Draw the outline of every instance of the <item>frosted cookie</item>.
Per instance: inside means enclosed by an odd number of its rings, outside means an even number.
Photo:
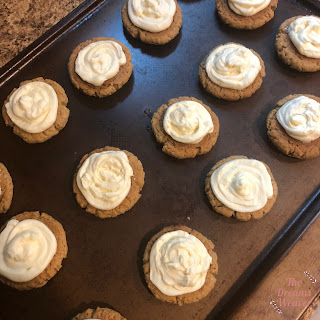
[[[282,23],[277,34],[275,43],[277,54],[288,66],[301,72],[314,72],[320,70],[320,18],[315,16],[298,16],[286,20]]]
[[[10,207],[12,202],[13,194],[13,184],[12,179],[5,165],[0,162],[0,213],[5,213]]]
[[[138,0],[129,0],[122,9],[122,19],[124,27],[132,37],[137,38],[146,43],[158,45],[166,44],[177,36],[180,30],[182,23],[182,15],[180,7],[176,0],[150,0],[146,1]]]
[[[228,43],[224,45],[220,45],[212,50],[201,63],[199,69],[199,76],[202,86],[212,95],[222,99],[233,101],[249,97],[259,89],[265,76],[265,67],[263,61],[258,53],[239,44],[233,43]]]
[[[267,119],[267,133],[270,140],[280,151],[289,156],[301,159],[307,159],[316,157],[320,155],[320,98],[315,96],[309,95],[296,94],[294,95],[290,95],[277,102],[276,108],[271,111]]]
[[[0,281],[5,284],[19,290],[27,290],[44,286],[62,267],[62,261],[67,255],[68,250],[65,231],[60,223],[49,215],[45,213],[33,212],[25,212],[13,217],[2,227],[0,235]]]
[[[207,296],[213,288],[216,282],[216,276],[218,272],[217,254],[213,251],[214,247],[212,242],[200,233],[185,226],[179,225],[166,227],[151,238],[146,247],[143,259],[143,268],[147,285],[155,297],[163,301],[181,305],[198,301]]]
[[[141,197],[140,193],[144,184],[144,179],[145,175],[142,164],[136,156],[127,151],[112,147],[105,147],[103,148],[94,150],[82,158],[73,179],[73,190],[76,195],[76,199],[80,206],[90,213],[95,215],[100,218],[108,218],[120,215],[132,208]]]
[[[205,190],[212,208],[217,212],[227,217],[234,217],[239,220],[246,221],[253,219],[260,219],[270,211],[278,195],[278,188],[269,167],[260,161],[241,156],[231,156],[216,163],[208,173],[205,183]]]
[[[72,320],[127,320],[122,315],[115,311],[111,309],[107,308],[102,308],[98,307],[95,309],[88,309],[72,318]]]
[[[74,49],[69,59],[68,65],[68,69],[71,81],[76,88],[81,90],[86,94],[92,96],[103,97],[111,95],[121,88],[126,83],[127,83],[132,73],[132,59],[130,51],[126,46],[116,39],[103,37],[97,37],[80,44]]]
[[[206,105],[201,101],[192,97],[181,97],[169,100],[168,104],[162,105],[153,116],[152,121],[152,129],[157,141],[163,145],[162,151],[171,156],[179,159],[190,158],[209,152],[216,143],[219,133],[219,121],[215,113]]]
[[[13,127],[13,132],[25,141],[29,143],[41,143],[46,141],[59,133],[64,128],[68,121],[70,111],[67,107],[68,99],[64,90],[57,82],[40,77],[32,80],[25,81],[20,84],[19,88],[13,90],[5,101],[2,109],[2,113],[6,126]]]
[[[216,0],[216,9],[218,14],[223,22],[231,27],[239,29],[256,29],[262,26],[269,21],[274,17],[274,12],[277,8],[278,0]]]

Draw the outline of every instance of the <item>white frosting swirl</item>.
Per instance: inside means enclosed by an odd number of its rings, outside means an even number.
[[[34,219],[27,219],[20,222],[12,218],[7,224],[5,228],[0,235],[0,274],[10,280],[17,282],[25,282],[33,279],[39,275],[49,264],[56,252],[57,248],[57,241],[51,230],[43,223]]]
[[[177,102],[170,106],[166,111],[163,122],[164,129],[168,135],[169,135],[175,140],[180,142],[185,143],[195,144],[199,142],[209,133],[213,132],[213,124],[212,119],[209,113],[200,103],[189,100]]]
[[[227,162],[220,166],[212,173],[210,182],[212,190],[217,199],[230,209],[240,212],[251,212],[259,210],[265,206],[267,202],[273,195],[273,190],[271,178],[264,164],[259,161],[251,159],[236,159]]]
[[[83,48],[78,54],[75,63],[75,72],[85,81],[96,86],[101,86],[106,80],[110,79],[116,75],[119,71],[120,67],[126,63],[126,57],[123,51],[121,46],[116,42],[109,40],[104,41],[100,41],[94,42]]]
[[[241,90],[252,84],[261,69],[261,66],[258,57],[245,47],[237,44],[230,43],[217,47],[208,57],[206,63],[206,72],[211,81],[222,87]]]
[[[296,139],[305,143],[310,142],[320,137],[320,104],[313,99],[304,96],[300,96],[287,102],[277,111],[276,115],[277,119],[288,135]]]
[[[176,10],[176,4],[174,0],[128,0],[128,11],[129,17],[132,23],[136,26],[144,30],[152,32],[158,32],[162,31],[166,29],[172,24],[173,20]]]
[[[202,287],[205,281],[206,275],[212,261],[212,259],[204,245],[198,238],[182,230],[175,231],[166,233],[159,237],[152,247],[150,255],[150,279],[155,286],[164,294],[170,296],[175,296],[196,291]]]
[[[288,30],[289,36],[294,45],[299,52],[303,55],[307,57],[315,58],[320,59],[320,18],[313,16],[305,16],[295,19],[289,26]]]
[[[34,81],[23,85],[16,90],[11,96],[9,100],[5,105],[7,113],[11,120],[20,128],[29,133],[39,133],[44,131],[54,124],[56,120],[58,107],[58,98],[56,93],[52,86],[44,82],[38,81]]]
[[[271,0],[228,0],[228,4],[231,9],[237,14],[243,16],[251,16],[256,14],[264,9],[270,4]]]
[[[133,170],[129,162],[127,155],[122,151],[105,151],[93,154],[85,160],[77,174],[77,184],[83,195],[90,204],[96,208],[104,210],[110,210],[116,207],[125,199],[129,192],[131,187],[131,176],[133,176]]]

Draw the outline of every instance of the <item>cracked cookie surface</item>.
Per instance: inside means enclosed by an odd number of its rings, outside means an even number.
[[[11,205],[13,196],[13,184],[11,176],[4,164],[0,162],[0,213],[3,213],[7,212]]]
[[[98,307],[95,309],[90,309],[90,308],[72,318],[72,320],[81,320],[90,319],[109,320],[127,320],[121,314],[111,309],[107,308],[102,308]]]

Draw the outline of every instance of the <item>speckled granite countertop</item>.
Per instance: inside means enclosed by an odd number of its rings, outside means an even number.
[[[15,56],[49,29],[78,6],[86,0],[22,0],[9,0],[0,2],[0,68],[8,62]],[[319,295],[302,316],[300,320],[318,319],[319,314],[313,311],[320,305],[320,297]],[[255,304],[255,293],[253,293],[235,316],[236,318],[250,309],[250,304]],[[312,236],[312,230],[317,228],[320,224],[319,217],[312,226],[306,233],[307,236]],[[294,250],[292,248],[288,255]],[[256,292],[259,292],[259,288],[257,288]],[[299,247],[296,244],[294,248]],[[263,281],[260,285],[263,286]]]
[[[0,1],[0,67],[4,66],[9,61],[51,27],[64,17],[85,0],[16,0]]]

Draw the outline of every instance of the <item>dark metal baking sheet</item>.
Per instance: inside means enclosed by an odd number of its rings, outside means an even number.
[[[274,48],[275,35],[280,24],[289,17],[319,12],[313,1],[298,2],[287,0],[280,1],[274,19],[260,29],[253,31],[240,31],[229,28],[221,23],[215,12],[213,1],[179,1],[183,15],[183,27],[178,37],[165,46],[150,46],[133,39],[123,30],[120,11],[125,1],[110,0],[105,2],[95,1],[75,13],[37,42],[30,54],[26,51],[2,70],[0,98],[3,102],[7,95],[24,80],[42,76],[59,82],[65,89],[69,98],[70,118],[65,129],[46,143],[35,145],[25,143],[0,121],[0,161],[6,165],[12,175],[15,187],[13,203],[9,213],[0,216],[1,225],[12,216],[26,210],[38,210],[49,213],[62,223],[66,231],[69,247],[68,256],[58,274],[42,288],[22,293],[0,284],[1,307],[0,319],[67,319],[89,307],[110,306],[131,320],[158,319],[224,319],[246,294],[301,233],[319,210],[319,159],[304,161],[289,158],[279,153],[267,140],[265,124],[266,116],[278,100],[291,93],[308,93],[320,96],[319,73],[299,73],[290,69],[277,59]],[[141,267],[144,248],[150,237],[164,226],[180,223],[187,225],[201,232],[215,243],[219,266],[218,281],[213,291],[202,301],[181,307],[160,302],[147,290]],[[142,161],[146,174],[143,196],[130,212],[113,219],[101,220],[80,209],[72,192],[72,176],[83,154],[107,144],[131,151]],[[270,166],[279,187],[279,196],[271,212],[261,220],[244,223],[218,215],[212,211],[204,193],[204,181],[206,173],[216,161],[233,154],[243,154],[263,161]],[[183,95],[194,96],[209,105],[219,117],[221,129],[217,144],[210,153],[193,159],[177,160],[163,154],[150,129],[150,114],[169,99]],[[70,82],[66,66],[70,53],[79,43],[96,36],[114,37],[127,45],[133,56],[133,75],[129,81],[118,93],[103,99],[89,97],[75,89]],[[197,76],[198,66],[206,54],[215,46],[229,41],[238,42],[257,51],[265,62],[267,75],[262,86],[253,97],[237,102],[226,102],[212,97],[202,89]]]

